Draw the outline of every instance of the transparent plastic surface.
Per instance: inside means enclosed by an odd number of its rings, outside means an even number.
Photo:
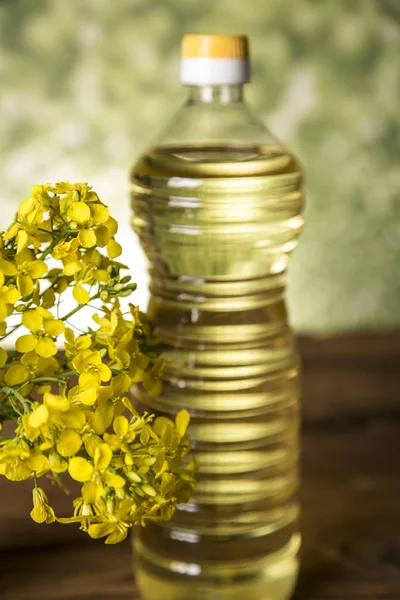
[[[151,279],[149,312],[164,343],[167,366],[163,395],[154,400],[140,386],[133,391],[140,406],[151,412],[172,416],[182,407],[191,411],[190,439],[200,469],[195,493],[189,503],[180,507],[170,522],[149,524],[136,535],[136,578],[144,600],[243,600],[246,596],[260,600],[283,600],[289,598],[295,585],[300,538],[297,523],[299,399],[299,363],[292,334],[288,324],[284,299],[285,273],[289,255],[304,224],[300,215],[303,201],[301,171],[295,159],[276,142],[242,102],[241,88],[191,90],[188,100],[162,138],[139,159],[132,173],[133,226],[149,259]]]

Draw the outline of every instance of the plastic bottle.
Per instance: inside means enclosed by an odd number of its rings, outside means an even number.
[[[297,577],[299,544],[297,492],[298,488],[299,364],[284,302],[285,275],[288,259],[302,228],[302,171],[295,159],[276,141],[243,100],[243,88],[249,79],[248,40],[243,36],[217,35],[187,35],[182,44],[182,82],[187,88],[187,99],[161,137],[140,158],[132,171],[133,226],[149,259],[151,281],[149,310],[164,344],[167,365],[163,395],[154,400],[139,388],[134,392],[143,409],[172,417],[183,406],[191,412],[190,440],[200,468],[196,490],[188,505],[180,506],[170,522],[150,523],[135,537],[136,579],[144,600],[282,600],[290,597]]]

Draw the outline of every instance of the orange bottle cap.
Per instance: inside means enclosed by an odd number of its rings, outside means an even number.
[[[249,55],[249,47],[247,35],[231,35],[219,34],[215,35],[209,34],[189,34],[184,36],[182,43],[182,50],[181,52],[182,58],[220,58],[247,59]]]

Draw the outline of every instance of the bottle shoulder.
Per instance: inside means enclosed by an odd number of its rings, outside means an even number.
[[[168,177],[179,176],[190,178],[213,178],[256,177],[282,175],[293,173],[302,174],[302,169],[295,157],[279,144],[223,143],[205,143],[192,141],[186,144],[163,144],[152,146],[140,156],[132,170],[132,176]]]

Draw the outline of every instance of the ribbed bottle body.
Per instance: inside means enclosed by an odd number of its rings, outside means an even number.
[[[154,400],[139,386],[134,392],[137,402],[148,411],[171,416],[184,407],[191,413],[189,436],[199,466],[198,483],[190,503],[180,507],[170,522],[147,525],[136,537],[137,579],[145,600],[243,599],[247,593],[260,600],[282,600],[290,596],[296,577],[299,540],[297,521],[299,399],[299,363],[291,330],[288,324],[284,297],[286,264],[302,227],[302,173],[292,156],[278,146],[200,146],[161,147],[151,150],[138,161],[132,177],[133,226],[149,259],[151,276],[149,312],[163,344],[167,364],[163,394]]]

